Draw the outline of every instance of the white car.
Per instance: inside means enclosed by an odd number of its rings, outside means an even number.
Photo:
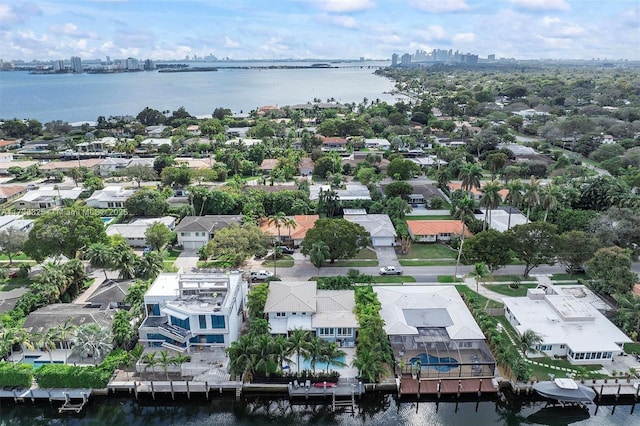
[[[402,274],[402,270],[400,268],[393,266],[388,266],[380,268],[380,275],[400,275]]]
[[[253,280],[265,280],[271,278],[273,275],[273,273],[269,271],[265,270],[260,270],[258,271],[251,271],[250,274],[250,278]]]

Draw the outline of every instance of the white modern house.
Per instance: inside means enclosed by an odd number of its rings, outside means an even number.
[[[395,240],[397,235],[395,229],[391,220],[387,214],[367,214],[364,209],[344,209],[344,219],[352,223],[360,224],[370,235],[372,247],[391,247],[395,245]]]
[[[182,352],[190,352],[195,350],[222,351],[238,338],[243,322],[244,299],[247,292],[247,284],[243,280],[240,272],[225,274],[185,274],[180,273],[162,273],[155,280],[144,297],[146,316],[139,330],[140,342],[144,347],[162,347]]]
[[[54,186],[48,186],[37,189],[28,191],[24,196],[16,201],[13,206],[18,209],[50,209],[61,206],[63,200],[67,199],[75,201],[80,195],[84,188],[77,187],[69,189],[60,189]]]
[[[130,247],[144,247],[147,245],[145,233],[149,227],[155,223],[161,223],[168,227],[171,231],[175,229],[175,217],[169,216],[153,218],[137,218],[127,224],[114,224],[109,226],[106,230],[107,236],[117,235],[121,235]]]
[[[121,186],[108,186],[103,189],[94,191],[92,195],[86,200],[86,205],[90,207],[103,209],[110,208],[124,208],[126,200],[135,193],[135,189],[125,189]]]
[[[364,147],[370,149],[387,150],[391,149],[391,144],[387,139],[381,138],[372,138],[370,139],[364,139]]]
[[[526,297],[503,297],[506,317],[520,335],[531,329],[543,339],[537,349],[541,352],[527,354],[531,357],[550,356],[566,357],[573,364],[596,364],[611,363],[614,357],[622,352],[624,343],[631,343],[630,339],[601,313],[596,307],[603,302],[584,286],[550,286],[546,288],[529,289]]]
[[[299,329],[310,331],[325,341],[337,343],[341,347],[355,347],[356,332],[359,326],[354,312],[355,306],[355,294],[353,290],[318,290],[316,281],[292,282],[270,281],[269,286],[269,291],[264,310],[268,317],[271,333],[275,335],[288,335],[292,330]]]

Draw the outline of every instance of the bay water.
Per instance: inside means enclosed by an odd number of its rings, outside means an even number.
[[[392,103],[396,103],[396,97],[387,93],[393,89],[393,81],[374,75],[375,68],[388,65],[384,62],[355,62],[330,63],[334,68],[268,68],[272,66],[310,66],[310,63],[227,62],[195,63],[191,66],[218,66],[220,70],[212,72],[193,72],[161,73],[157,71],[105,74],[31,74],[26,71],[0,71],[0,119],[33,118],[45,123],[56,119],[69,122],[94,121],[100,116],[136,115],[147,106],[159,110],[175,110],[182,106],[192,115],[209,115],[218,107],[228,108],[237,113],[247,113],[263,105],[283,106],[311,102],[317,97],[324,102],[332,98],[341,103],[361,103],[365,97],[369,102],[376,99]],[[238,69],[225,67],[247,67]]]

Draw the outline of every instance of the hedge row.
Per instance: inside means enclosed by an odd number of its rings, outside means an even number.
[[[27,388],[31,387],[33,379],[33,369],[32,365],[26,364],[17,364],[6,362],[0,362],[0,388],[7,387],[20,387]]]

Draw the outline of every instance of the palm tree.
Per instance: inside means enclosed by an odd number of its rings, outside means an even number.
[[[540,182],[532,175],[529,183],[525,184],[525,189],[524,198],[527,204],[527,214],[526,218],[529,223],[530,212],[531,208],[539,205],[540,201]]]
[[[543,187],[541,191],[541,204],[544,209],[545,207],[545,213],[543,221],[546,222],[548,215],[550,210],[554,210],[558,207],[559,200],[562,195],[560,189],[555,185],[550,183]]]
[[[167,381],[169,380],[168,371],[169,366],[173,365],[173,359],[169,354],[167,351],[161,351],[160,354],[160,358],[158,359],[158,363],[162,368],[165,374]]]
[[[300,329],[295,329],[289,333],[288,341],[290,353],[295,353],[297,357],[296,365],[298,373],[300,373],[300,356],[308,357],[308,353],[310,333],[308,331]]]
[[[311,369],[312,369],[314,375],[316,371],[316,364],[319,360],[324,350],[324,347],[327,343],[323,340],[315,336],[313,336],[309,342],[308,347],[308,355]]]
[[[320,276],[320,270],[326,261],[330,254],[329,246],[323,241],[318,241],[312,245],[312,247],[309,253],[311,263],[318,268],[318,276]]]
[[[272,336],[265,334],[266,335],[261,335],[254,339],[254,348],[253,352],[256,356],[257,361],[255,364],[255,372],[264,372],[265,376],[269,377],[272,365],[276,363],[276,357],[272,350],[273,349]]]
[[[509,207],[508,225],[507,229],[510,229],[511,216],[513,207],[517,206],[521,203],[523,194],[522,192],[524,188],[520,179],[516,179],[506,184],[506,188],[508,191],[505,202],[507,200]]]
[[[283,364],[292,361],[287,357],[292,353],[288,341],[288,339],[284,336],[280,335],[273,338],[271,342],[271,348],[274,355],[276,364],[278,369],[281,369]]]
[[[31,343],[31,336],[26,330],[18,326],[8,326],[3,323],[0,332],[0,358],[6,358],[7,353],[9,353],[9,359],[13,354],[13,349],[14,345],[18,344],[32,350],[34,347]]]
[[[131,323],[130,311],[124,310],[118,310],[115,315],[112,324],[112,330],[114,337],[116,345],[125,348],[135,334],[135,331]]]
[[[352,366],[358,369],[359,376],[368,380],[373,383],[378,381],[383,372],[383,361],[380,353],[367,350],[358,350],[352,362]]]
[[[155,279],[162,271],[164,266],[164,262],[162,253],[152,251],[142,256],[137,263],[136,268],[136,277],[147,280],[151,279]]]
[[[52,351],[56,349],[55,339],[57,339],[57,333],[55,329],[51,328],[47,332],[35,334],[35,346],[48,353],[49,355],[50,363],[53,364]]]
[[[460,168],[459,177],[461,180],[461,189],[465,191],[469,191],[473,188],[479,189],[481,186],[482,170],[481,166],[476,163],[466,163]]]
[[[631,295],[626,296],[618,294],[615,298],[618,304],[617,317],[621,324],[623,329],[630,335],[634,333],[640,333],[640,297]]]
[[[487,225],[491,223],[491,210],[497,208],[501,204],[502,200],[501,196],[499,192],[502,188],[501,184],[496,180],[486,184],[481,190],[483,194],[480,200],[480,204],[485,208],[485,216],[483,226],[483,230],[487,229]]]
[[[144,350],[140,344],[137,344],[133,349],[129,351],[125,351],[125,356],[122,363],[118,368],[125,368],[126,370],[127,380],[129,380],[129,369],[134,366],[141,357]]]
[[[465,231],[466,224],[469,218],[472,217],[475,210],[475,201],[467,194],[455,204],[452,215],[454,219],[462,220],[462,227],[461,240],[459,245],[455,271],[455,276],[457,276],[458,269],[460,261],[466,230]]]
[[[69,348],[71,339],[75,334],[77,328],[78,327],[71,323],[72,319],[68,318],[64,323],[56,327],[55,328],[57,336],[61,340],[61,344],[65,352],[65,358],[64,363],[67,364],[67,352]]]
[[[146,374],[147,369],[151,368],[151,371],[154,372],[154,370],[155,366],[159,365],[159,361],[160,360],[156,359],[157,352],[149,352],[151,353],[147,353],[142,357],[142,361],[145,365],[144,370]]]
[[[535,353],[540,351],[537,347],[542,341],[542,337],[529,328],[521,335],[518,344],[519,348],[522,352],[525,357],[529,353]]]
[[[114,264],[115,268],[119,270],[119,278],[124,280],[131,279],[135,277],[136,267],[137,261],[138,263],[138,258],[130,247],[126,246],[127,247],[119,247],[115,248],[116,256]]]
[[[268,225],[275,225],[277,232],[277,239],[278,243],[281,243],[281,227],[286,226],[289,230],[289,237],[291,234],[291,229],[296,227],[297,225],[295,220],[286,216],[284,212],[279,212],[275,214],[268,217]],[[277,269],[276,265],[277,261],[276,252],[276,243],[274,239],[274,278],[276,277],[276,273]]]
[[[110,331],[96,323],[86,323],[78,328],[75,337],[73,351],[82,356],[89,354],[93,359],[94,365],[96,365],[98,360],[112,350],[113,346],[113,337]]]
[[[326,344],[320,356],[320,361],[326,363],[326,374],[329,375],[329,366],[333,365],[337,367],[345,367],[348,365],[340,359],[346,356],[345,352],[338,348],[337,343],[331,342]]]
[[[476,286],[476,293],[479,293],[479,282],[490,275],[490,270],[484,262],[479,262],[474,265],[474,269],[468,274],[475,278]]]
[[[98,242],[90,245],[88,247],[85,254],[91,266],[97,268],[102,268],[105,276],[105,280],[109,279],[105,270],[113,265],[115,258],[115,254],[112,247],[106,244]]]

